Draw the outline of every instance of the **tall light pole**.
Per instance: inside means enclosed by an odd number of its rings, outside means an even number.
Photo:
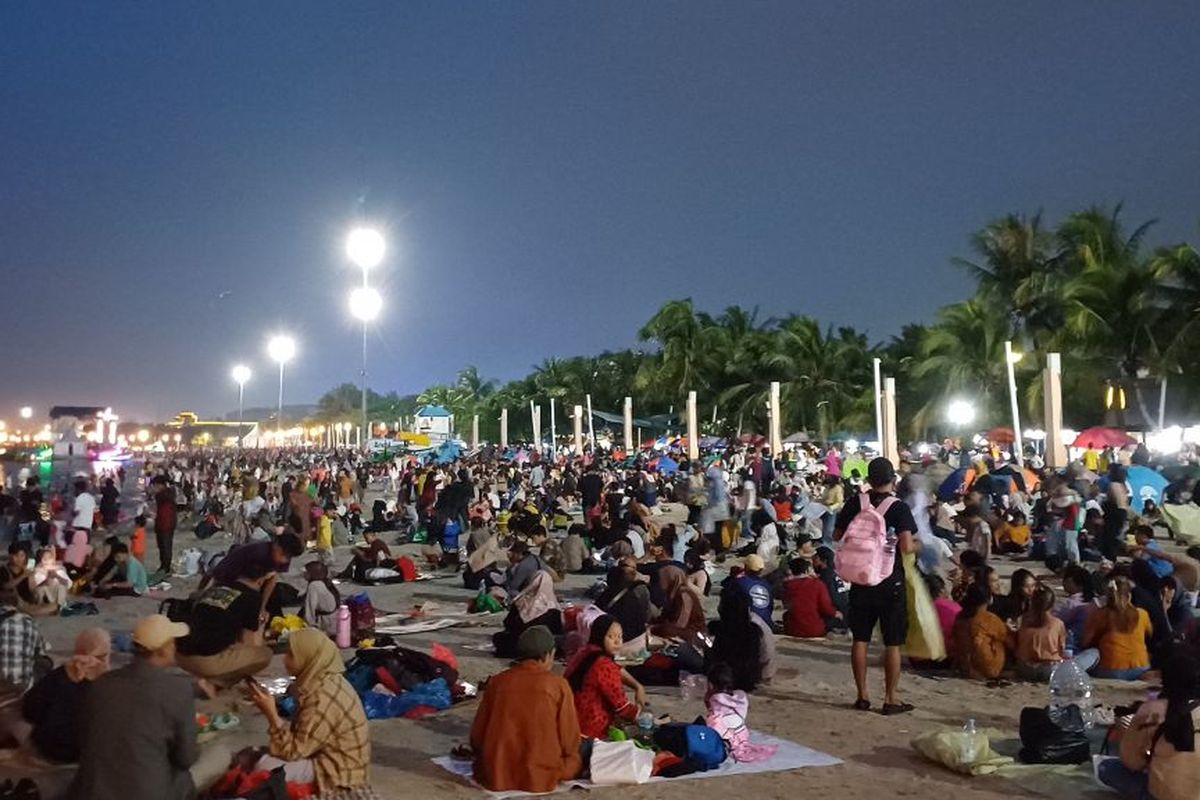
[[[267,349],[270,357],[279,364],[279,385],[277,423],[277,436],[282,430],[282,416],[284,384],[284,365],[295,356],[295,341],[287,335],[276,335],[269,340]]]
[[[1019,408],[1015,375],[1015,364],[1021,360],[1022,354],[1013,351],[1011,340],[1005,340],[1005,356],[1011,408],[1014,437],[1013,452],[1016,463],[1019,467],[1023,467],[1023,451],[1022,432],[1019,417]]]
[[[246,366],[242,364],[238,364],[233,367],[231,373],[232,378],[238,385],[238,430],[237,443],[239,450],[243,447],[243,414],[244,386],[251,376],[251,370]]]
[[[351,313],[362,322],[362,361],[361,380],[362,384],[361,409],[363,435],[369,438],[367,411],[367,366],[366,357],[368,324],[378,316],[382,306],[382,299],[377,291],[369,287],[368,276],[370,269],[377,267],[382,261],[386,252],[386,241],[379,231],[370,227],[359,227],[352,230],[347,237],[345,250],[348,259],[362,270],[362,287],[352,290],[349,300]]]

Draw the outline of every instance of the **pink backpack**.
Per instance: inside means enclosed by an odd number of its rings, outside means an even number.
[[[842,579],[854,585],[876,586],[893,573],[895,550],[888,547],[885,514],[897,500],[895,496],[888,497],[876,507],[872,505],[867,492],[861,492],[860,497],[860,511],[851,521],[845,532],[841,544],[835,555],[835,570]]]

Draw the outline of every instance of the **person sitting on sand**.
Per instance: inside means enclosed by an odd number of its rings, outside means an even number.
[[[635,719],[646,702],[645,688],[613,660],[621,651],[624,641],[621,624],[606,613],[592,621],[588,645],[579,651],[565,670],[564,676],[573,690],[576,711],[583,737],[595,739],[605,739],[609,728],[620,720],[631,721]],[[626,685],[633,689],[636,701],[630,701],[625,692]]]
[[[1003,516],[1002,521],[994,533],[995,539],[995,552],[1002,554],[1023,554],[1028,551],[1032,536],[1030,528],[1022,511],[1015,509],[1009,511]]]
[[[75,763],[80,759],[80,738],[84,722],[81,716],[88,692],[96,679],[109,670],[112,638],[103,628],[87,628],[76,637],[74,652],[69,660],[37,681],[22,700],[23,717],[32,727],[30,739],[40,756],[55,763]]]
[[[987,609],[991,596],[986,585],[977,581],[969,587],[964,597],[961,611],[954,625],[952,636],[956,662],[959,670],[968,678],[979,680],[997,680],[1004,669],[1009,646],[1010,632],[1002,619]]]
[[[64,565],[58,561],[53,547],[47,547],[38,553],[38,562],[30,579],[30,584],[36,605],[52,609],[55,614],[67,603],[69,591],[72,581]]]
[[[825,585],[817,578],[808,559],[795,558],[788,564],[792,575],[783,582],[782,598],[785,611],[783,617],[784,633],[789,636],[801,638],[823,638],[827,631],[827,620],[842,620],[842,614],[834,606]]]
[[[38,604],[34,594],[32,584],[33,571],[28,567],[28,553],[20,543],[9,544],[8,551],[9,555],[7,564],[0,568],[0,603],[15,606],[34,616],[42,616],[55,613],[56,609]]]
[[[1097,647],[1101,656],[1094,674],[1098,677],[1125,680],[1137,680],[1150,670],[1150,662],[1147,641],[1153,630],[1146,610],[1133,606],[1131,584],[1127,578],[1118,575],[1109,582],[1105,605],[1088,615],[1083,641],[1084,647]]]
[[[381,539],[377,530],[368,529],[363,532],[364,545],[353,547],[351,561],[338,577],[344,580],[353,580],[359,583],[367,583],[367,571],[379,567],[381,561],[394,562],[394,558],[387,544]]]
[[[307,585],[302,597],[301,616],[309,626],[322,631],[330,636],[335,636],[337,627],[337,611],[341,601],[336,585],[330,580],[327,567],[320,559],[305,564],[304,571]]]
[[[124,543],[118,542],[111,546],[112,566],[103,574],[97,576],[93,594],[96,598],[107,598],[115,596],[140,596],[148,590],[148,577],[144,566],[130,554],[129,549]]]
[[[688,581],[683,569],[674,565],[669,565],[659,570],[658,575],[659,584],[665,598],[663,606],[657,621],[651,627],[651,633],[662,638],[686,640],[694,634],[703,632],[705,628],[705,618],[702,597]]]
[[[718,618],[709,627],[712,637],[712,645],[707,652],[706,667],[727,664],[732,671],[735,688],[751,693],[765,680],[769,680],[774,674],[774,648],[773,635],[753,611],[745,595],[735,592],[724,592],[721,597],[718,610]]]
[[[504,622],[504,629],[492,636],[496,656],[503,658],[512,658],[516,650],[516,644],[521,634],[532,626],[544,626],[556,636],[561,636],[564,632],[561,610],[554,591],[552,577],[548,572],[540,571],[534,575],[527,587],[513,601]]]
[[[607,574],[605,590],[596,600],[596,605],[620,624],[624,639],[622,653],[628,655],[648,650],[648,623],[651,613],[649,590],[641,579],[635,565],[624,563],[612,568]]]
[[[1026,569],[1021,568],[1014,571],[1010,581],[1010,589],[1007,595],[998,595],[992,587],[993,595],[990,610],[1006,622],[1016,622],[1028,610],[1031,600],[1039,585],[1033,573]],[[994,569],[988,576],[990,582]]]
[[[1026,681],[1047,682],[1054,668],[1066,658],[1067,631],[1064,622],[1051,613],[1055,603],[1055,594],[1049,586],[1039,585],[1030,599],[1029,607],[1022,616],[1016,636],[1015,654],[1017,675]],[[1075,662],[1086,671],[1091,671],[1099,660],[1099,652],[1093,649],[1080,652],[1075,655]]]
[[[555,648],[555,636],[543,626],[533,626],[522,633],[515,646],[517,664],[489,680],[471,728],[470,741],[474,762],[473,777],[485,789],[492,792],[512,791],[545,793],[555,791],[561,782],[577,778],[582,771],[581,733],[571,688],[565,679],[552,673]]]

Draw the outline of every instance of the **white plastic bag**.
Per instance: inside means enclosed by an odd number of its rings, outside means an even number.
[[[631,741],[608,742],[598,740],[594,742],[590,763],[591,781],[597,785],[639,784],[649,781],[653,768],[654,756],[653,752],[639,748]]]

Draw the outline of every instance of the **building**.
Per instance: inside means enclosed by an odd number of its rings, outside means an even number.
[[[450,439],[453,433],[453,415],[444,407],[437,405],[424,405],[417,409],[414,418],[414,426],[417,433],[424,434],[429,437],[431,443],[436,444],[444,442]]]
[[[164,430],[169,431],[169,440],[188,445],[222,447],[236,446],[239,430],[239,423],[235,421],[200,420],[196,413],[189,411],[181,411],[170,421],[165,424]],[[247,421],[240,426],[244,445],[251,446],[257,443],[258,431],[258,422]]]

